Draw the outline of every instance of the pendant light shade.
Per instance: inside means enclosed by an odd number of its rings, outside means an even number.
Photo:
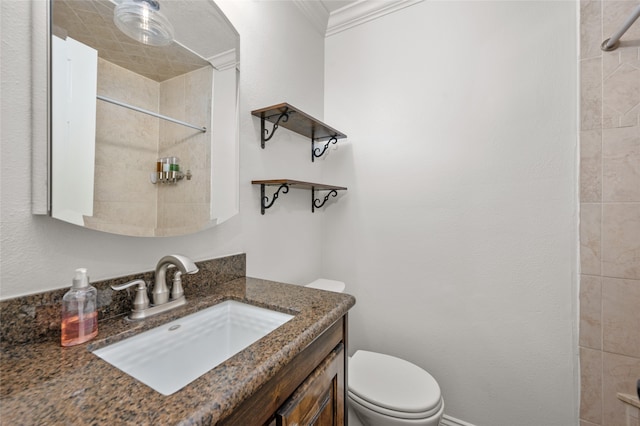
[[[158,0],[124,0],[114,9],[114,23],[123,33],[135,40],[148,45],[159,46],[167,45],[173,41],[174,35],[174,31],[172,26],[168,19],[160,12],[160,6]]]

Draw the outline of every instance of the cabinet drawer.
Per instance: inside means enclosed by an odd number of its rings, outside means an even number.
[[[276,412],[276,426],[342,426],[344,422],[344,346],[341,342],[319,365],[313,372],[296,390],[285,404]]]

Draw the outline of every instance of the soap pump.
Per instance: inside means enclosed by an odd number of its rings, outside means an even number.
[[[76,269],[71,289],[63,296],[62,303],[61,346],[74,346],[88,341],[93,338],[98,334],[97,313],[97,290],[89,284],[89,278],[87,274],[87,269],[83,268]]]

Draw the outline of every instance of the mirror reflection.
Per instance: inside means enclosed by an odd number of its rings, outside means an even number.
[[[50,105],[51,119],[51,216],[88,228],[119,234],[141,236],[166,236],[192,233],[227,219],[238,212],[237,85],[238,34],[211,0],[178,0],[155,2],[174,29],[175,39],[164,47],[144,44],[121,32],[114,24],[114,9],[118,4],[107,0],[52,0]],[[145,4],[146,0],[120,0]]]

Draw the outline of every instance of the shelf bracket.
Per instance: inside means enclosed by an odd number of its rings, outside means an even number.
[[[265,147],[265,142],[269,141],[274,135],[279,126],[280,121],[287,122],[289,118],[289,110],[287,107],[284,112],[282,112],[274,124],[270,133],[265,127],[265,118],[261,116],[261,146],[263,150]]]
[[[313,163],[315,158],[320,158],[326,152],[329,147],[330,143],[336,144],[338,140],[336,135],[332,136],[331,136],[322,149],[318,147],[319,148],[315,148],[315,143],[316,141],[312,138],[311,143],[312,141],[312,154],[311,158]]]
[[[313,186],[312,189],[312,213],[316,211],[314,209],[323,207],[331,196],[336,197],[338,194],[337,190],[334,189],[330,190],[323,200],[317,199],[316,199],[315,195],[317,190]]]
[[[261,214],[264,215],[266,209],[270,208],[278,198],[281,190],[282,190],[282,193],[288,193],[289,189],[289,185],[287,183],[283,183],[272,196],[271,202],[265,194],[265,184],[261,184]]]

